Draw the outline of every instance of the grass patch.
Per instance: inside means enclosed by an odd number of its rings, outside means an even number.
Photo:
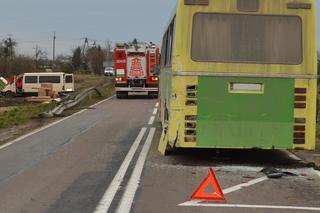
[[[23,98],[18,99],[14,98],[9,99],[1,98],[0,101],[0,106],[3,105],[7,107],[10,106],[10,110],[0,111],[0,128],[7,128],[26,123],[31,120],[38,118],[39,120],[39,115],[44,112],[53,109],[56,103],[44,104],[36,104],[25,102]],[[67,114],[71,114],[74,112],[87,107],[93,104],[114,94],[114,84],[112,78],[108,78],[104,76],[91,75],[79,74],[75,74],[75,88],[76,92],[72,95],[75,96],[83,90],[83,89],[91,87],[95,87],[101,92],[101,96],[94,94],[91,95],[85,100],[80,104],[71,110],[67,110]]]
[[[52,109],[54,106],[54,104],[27,104],[24,106],[18,106],[11,110],[3,112],[0,113],[0,128],[6,128],[18,125],[23,124],[31,120],[31,119],[38,118],[39,114],[40,114],[45,111]]]
[[[100,91],[101,95],[100,97],[97,93],[93,93],[78,105],[72,109],[67,111],[67,115],[73,112],[87,107],[99,101],[109,97],[113,95],[115,90],[114,91],[115,87],[113,77],[109,77],[94,75],[77,74],[76,76],[75,74],[75,88],[77,92],[73,95],[80,93],[83,89],[91,87],[95,87]]]

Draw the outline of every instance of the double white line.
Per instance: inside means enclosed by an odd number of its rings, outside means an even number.
[[[109,209],[114,198],[122,183],[129,166],[132,161],[135,154],[148,128],[142,128],[138,136],[135,141],[131,147],[118,171],[95,210],[94,213],[106,213]],[[138,159],[125,191],[117,210],[116,213],[128,212],[131,208],[134,198],[136,192],[138,188],[141,176],[146,159],[148,153],[155,133],[155,128],[151,128],[148,135],[145,143],[141,151]]]
[[[158,102],[155,106],[155,107],[153,111],[152,115],[149,120],[148,125],[153,125],[155,119],[156,113],[157,115],[159,103]]]
[[[144,166],[155,132],[156,128],[150,128],[149,133],[140,153],[137,161],[128,183],[125,191],[120,202],[116,211],[118,213],[125,213],[130,212],[135,195],[138,188]],[[94,213],[106,213],[109,209],[114,198],[122,183],[126,173],[143,138],[148,128],[142,128],[139,134],[131,147],[118,171],[95,210]]]

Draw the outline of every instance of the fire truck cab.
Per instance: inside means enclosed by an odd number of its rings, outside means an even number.
[[[116,90],[117,98],[124,98],[128,97],[129,92],[140,93],[147,93],[151,97],[158,97],[159,89],[158,90],[159,82],[159,67],[158,69],[160,55],[159,49],[155,44],[151,43],[137,42],[136,40],[130,43],[117,43],[114,51],[115,71],[115,76]]]

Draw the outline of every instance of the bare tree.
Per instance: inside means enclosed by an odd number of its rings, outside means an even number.
[[[111,61],[113,59],[112,48],[112,44],[111,40],[107,40],[106,39],[105,44],[106,60],[109,61]]]
[[[75,70],[76,69],[80,69],[82,64],[82,50],[80,46],[79,46],[73,50],[71,51],[73,52],[72,59],[72,64]]]
[[[95,48],[95,47],[90,48],[87,52],[87,56],[90,67],[93,72],[93,73],[98,74],[102,74],[103,72],[103,63],[105,59],[105,54],[100,45],[99,45]]]
[[[35,53],[34,57],[35,63],[36,68],[39,69],[39,68],[43,63],[43,62],[48,60],[47,53],[46,51],[42,49],[38,46],[35,46],[37,47],[34,47]]]
[[[17,42],[9,36],[8,38],[1,41],[0,44],[0,63],[1,61],[0,70],[0,74],[4,75],[8,75],[11,74],[10,66],[15,56],[15,49],[17,45]]]

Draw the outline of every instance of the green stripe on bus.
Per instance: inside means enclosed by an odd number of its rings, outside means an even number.
[[[246,78],[224,77],[199,77],[198,96],[197,146],[202,147],[231,148],[293,148],[293,143],[294,104],[294,79],[262,78]],[[264,90],[261,94],[249,92],[237,93],[231,93],[229,89],[230,83],[259,84],[263,84]]]

